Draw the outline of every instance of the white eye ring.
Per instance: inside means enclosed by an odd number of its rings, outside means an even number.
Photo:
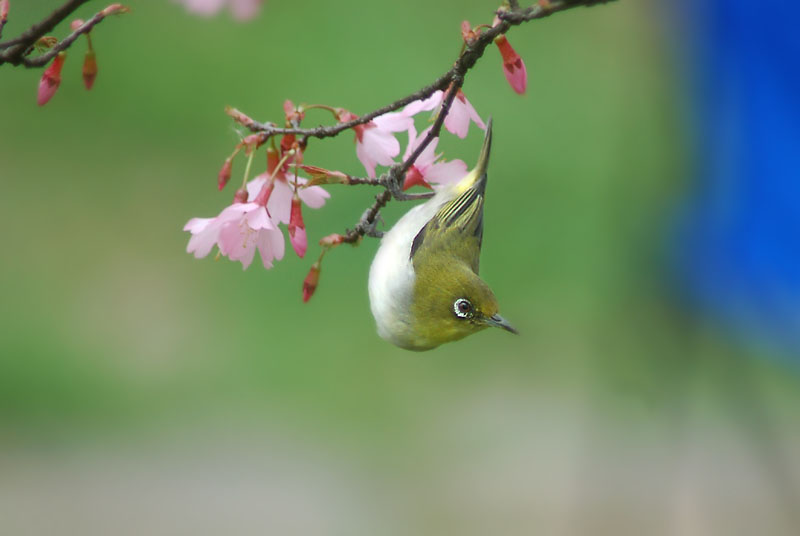
[[[453,306],[453,310],[455,315],[460,318],[472,318],[473,314],[473,305],[468,299],[464,298],[460,298],[454,302]]]

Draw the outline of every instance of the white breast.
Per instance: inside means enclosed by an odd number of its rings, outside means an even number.
[[[384,236],[371,266],[369,277],[369,293],[372,313],[376,321],[378,335],[401,347],[410,347],[413,343],[408,339],[411,335],[409,314],[415,276],[410,256],[412,242],[422,227],[434,216],[444,200],[438,195],[432,199],[411,209]]]

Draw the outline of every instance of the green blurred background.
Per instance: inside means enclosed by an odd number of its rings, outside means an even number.
[[[398,350],[376,336],[366,293],[367,272],[378,241],[339,248],[326,257],[319,289],[308,305],[301,302],[300,283],[318,251],[315,240],[353,225],[376,192],[368,187],[328,187],[332,197],[322,210],[305,212],[311,247],[305,260],[290,254],[272,270],[188,256],[183,224],[191,217],[216,215],[233,193],[216,191],[216,173],[238,138],[222,108],[229,104],[260,120],[281,120],[283,99],[340,106],[361,114],[418,89],[446,70],[460,48],[460,21],[491,22],[493,1],[348,2],[268,2],[258,19],[242,24],[225,15],[198,19],[169,1],[131,2],[132,14],[108,19],[92,32],[100,71],[93,91],[85,92],[79,76],[85,42],[71,48],[58,94],[43,108],[36,107],[37,70],[0,68],[0,218],[4,239],[0,276],[0,528],[2,534],[590,534],[791,534],[796,527],[800,398],[797,371],[765,358],[766,350],[735,346],[674,300],[663,246],[676,202],[687,183],[680,59],[657,20],[656,2],[624,2],[567,12],[514,29],[508,38],[528,64],[529,94],[518,98],[502,76],[499,54],[493,47],[469,75],[464,90],[479,113],[496,121],[481,271],[522,336],[493,330],[424,354]],[[309,143],[305,162],[361,175],[351,136]],[[39,0],[13,3],[4,36],[14,36],[56,4]],[[474,127],[465,142],[446,134],[439,149],[472,165],[481,136]],[[395,201],[383,213],[389,226],[409,207]],[[87,18],[103,4],[92,2],[77,14]],[[330,120],[321,112],[308,116],[308,125]]]

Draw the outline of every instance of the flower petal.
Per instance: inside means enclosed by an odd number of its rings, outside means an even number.
[[[447,130],[461,138],[465,138],[468,132],[470,119],[480,126],[484,131],[487,127],[474,108],[461,90],[459,90],[456,95],[452,103],[450,111],[445,119],[445,126]]]
[[[525,93],[527,85],[527,74],[524,62],[521,58],[518,58],[516,62],[512,64],[503,64],[503,70],[507,80],[515,92],[521,95]]]
[[[252,231],[241,222],[228,222],[223,225],[220,234],[220,248],[223,253],[233,260],[242,262],[243,269],[247,269],[252,262],[255,252],[256,247],[253,239],[256,233]]]
[[[234,19],[241,22],[251,19],[258,15],[263,0],[228,0],[228,7]]]
[[[410,117],[422,111],[429,111],[438,107],[443,100],[444,92],[440,90],[436,90],[428,99],[414,101],[408,104],[401,113]]]
[[[426,181],[441,184],[451,184],[457,182],[467,174],[467,165],[462,161],[458,159],[446,162],[441,162],[434,164],[426,170],[424,177]]]
[[[466,107],[469,116],[481,129],[486,130],[486,125],[470,102],[464,96],[464,103]]]
[[[414,123],[412,118],[399,112],[393,112],[384,114],[373,119],[372,121],[377,127],[379,129],[389,132],[398,132],[407,130],[412,127]]]
[[[209,223],[213,221],[216,218],[191,218],[186,224],[183,229],[183,231],[190,231],[193,235],[201,232],[207,227]]]
[[[417,139],[418,139],[416,129],[413,124],[408,130],[408,141],[406,149],[403,155],[403,160],[407,159],[413,151],[416,145]]]
[[[275,259],[280,260],[284,257],[285,249],[285,240],[281,230],[276,227],[276,229],[268,233],[268,236],[271,243],[271,250],[273,254]]]
[[[271,237],[272,233],[276,231],[280,234],[280,230],[274,229],[269,230],[260,230],[256,241],[256,245],[265,268],[268,269],[274,267],[272,262],[275,257]]]
[[[289,230],[290,237],[290,241],[297,255],[302,258],[305,254],[307,250],[307,236],[305,228],[301,227],[296,227],[292,230],[291,226]]]
[[[253,201],[261,190],[263,186],[266,182],[268,178],[268,173],[264,172],[253,179],[247,183],[246,187],[248,194],[248,201],[251,202]]]
[[[177,0],[184,5],[189,12],[199,15],[206,16],[211,16],[218,12],[226,2],[226,0]]]
[[[187,246],[187,253],[193,253],[195,258],[202,258],[208,255],[217,242],[219,234],[219,226],[214,226],[212,227],[207,227],[201,232],[192,235]]]
[[[275,227],[275,226],[270,219],[265,208],[260,206],[258,209],[248,212],[246,216],[246,222],[249,227],[254,230],[271,229]]]
[[[290,219],[291,202],[293,195],[293,191],[290,185],[285,180],[275,179],[274,188],[270,197],[267,203],[267,208],[273,221],[288,224]]]
[[[416,160],[415,165],[422,171],[423,175],[427,174],[426,169],[432,165],[437,158],[435,151],[438,144],[439,138],[437,137],[432,139],[430,143],[426,147]],[[425,139],[432,127],[427,127],[420,135],[415,144],[415,148],[419,146]]]
[[[469,112],[457,98],[455,98],[449,112],[445,118],[444,125],[446,129],[460,138],[464,139],[467,135],[470,121]]]
[[[324,188],[317,186],[313,186],[305,188],[299,190],[298,194],[301,199],[308,207],[316,209],[323,207],[330,195]]]
[[[366,171],[369,178],[375,178],[375,168],[377,163],[363,143],[357,142],[356,145],[356,153],[358,158],[364,167]]]
[[[399,154],[400,150],[400,145],[394,135],[386,131],[375,128],[365,131],[362,144],[365,149],[378,164],[386,166],[393,164],[393,158]]]

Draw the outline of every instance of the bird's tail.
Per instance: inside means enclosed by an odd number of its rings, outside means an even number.
[[[468,189],[473,188],[477,190],[482,194],[484,192],[487,179],[487,171],[491,148],[492,138],[492,120],[490,117],[487,123],[485,136],[480,154],[476,166],[455,186],[458,193],[464,192]]]

